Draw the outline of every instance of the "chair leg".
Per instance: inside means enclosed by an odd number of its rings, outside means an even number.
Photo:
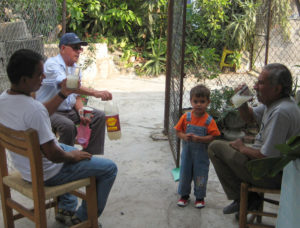
[[[58,197],[54,197],[53,200],[55,204],[54,211],[55,215],[57,215],[58,211]]]
[[[35,209],[34,212],[35,227],[38,228],[45,228],[47,227],[47,223],[46,210],[45,201],[42,201],[45,203],[39,203],[40,206],[38,207],[34,206],[36,207],[33,208],[38,208],[37,210]]]
[[[10,189],[2,183],[1,184],[0,186],[1,190],[1,197],[3,216],[4,224],[5,228],[12,228],[16,227],[14,225],[13,211],[12,208],[8,207],[6,203],[6,199],[11,198]]]
[[[257,215],[256,221],[258,222],[256,223],[262,223],[262,216],[261,215]],[[262,201],[260,207],[258,209],[259,212],[263,212],[264,201],[262,200]],[[264,198],[264,193],[261,193],[259,194],[261,198],[262,199]]]
[[[92,224],[91,225],[92,228],[98,228],[98,210],[97,203],[96,182],[95,177],[89,177],[91,178],[91,182],[89,186],[86,187],[86,194],[87,198],[86,200],[87,206],[88,220],[90,220]]]
[[[240,200],[240,204],[239,221],[239,228],[246,228],[247,216],[248,198],[248,184],[244,183],[241,183],[241,188],[240,193],[241,191]]]

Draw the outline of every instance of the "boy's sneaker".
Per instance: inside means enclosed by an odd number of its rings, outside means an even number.
[[[205,207],[205,201],[203,200],[196,200],[195,203],[195,207],[200,209],[201,208]]]
[[[71,220],[73,215],[74,215],[75,212],[69,211],[68,211],[64,209],[59,208],[58,211],[58,212],[55,217],[56,221],[60,222],[68,226],[71,224]]]
[[[181,197],[178,201],[177,204],[178,206],[183,207],[187,206],[189,203],[190,199],[188,198],[186,199]]]

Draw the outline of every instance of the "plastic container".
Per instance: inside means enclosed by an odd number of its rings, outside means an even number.
[[[66,66],[66,76],[67,80],[66,83],[66,87],[70,89],[78,89],[79,85],[79,81],[80,77],[81,68],[76,66]]]
[[[235,108],[239,108],[241,105],[250,100],[253,98],[253,94],[250,90],[247,85],[244,85],[231,99],[231,101]]]
[[[112,101],[106,101],[104,108],[106,119],[107,133],[110,140],[116,140],[121,138],[121,129],[119,116],[119,112],[117,103],[111,100]]]
[[[77,141],[84,149],[88,146],[90,138],[91,132],[91,128],[90,130],[89,125],[83,125],[81,122],[80,124],[77,128],[77,138],[76,136]]]

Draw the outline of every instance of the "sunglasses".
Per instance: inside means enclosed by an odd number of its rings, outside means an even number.
[[[74,51],[78,51],[83,49],[80,44],[76,45],[65,45],[71,47]]]

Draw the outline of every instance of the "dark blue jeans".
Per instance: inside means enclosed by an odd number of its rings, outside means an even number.
[[[96,176],[97,199],[98,211],[98,216],[100,216],[104,209],[111,189],[117,174],[117,167],[115,163],[109,159],[101,158],[93,156],[90,160],[85,160],[75,163],[65,163],[59,173],[53,177],[44,182],[46,186],[53,186],[62,184],[70,182],[76,180],[92,176]],[[75,211],[77,206],[77,197],[68,193],[63,195],[59,197],[59,202],[58,207],[69,211]],[[81,221],[87,220],[87,211],[86,202],[83,200],[81,205],[76,212],[76,214]],[[61,147],[66,151],[71,151],[76,149],[76,148],[62,144],[61,143]]]

